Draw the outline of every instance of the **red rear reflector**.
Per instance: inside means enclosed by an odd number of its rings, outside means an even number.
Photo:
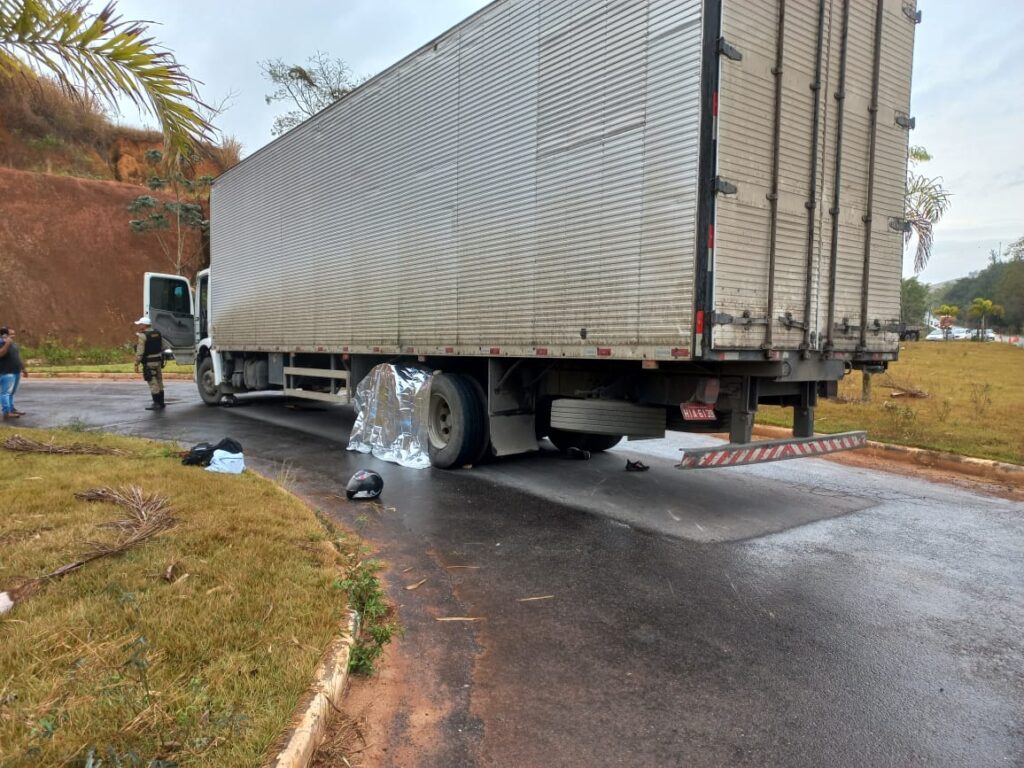
[[[490,354],[493,355],[499,355],[500,353],[500,347],[491,347],[490,350]]]
[[[540,356],[544,356],[548,355],[548,349],[546,348],[535,348],[535,355]]]
[[[708,225],[708,248],[712,250],[715,246],[715,229],[714,225]]]
[[[654,360],[644,359],[642,362],[642,369],[655,370],[659,368],[658,361]]]
[[[704,310],[698,310],[696,314],[696,333],[701,336],[704,332]]]
[[[713,116],[717,117],[719,113],[719,95],[718,91],[714,91],[712,95],[712,112]]]
[[[381,351],[380,347],[373,347],[372,351],[375,353],[379,353]]]
[[[450,354],[454,353],[454,348],[452,347],[447,347],[446,346],[445,351],[446,354]]]
[[[674,348],[670,351],[673,357],[679,357],[688,358],[690,355],[688,348]]]
[[[406,353],[411,353],[409,354],[415,353],[415,348],[413,347],[407,347],[406,349]]]
[[[597,348],[597,355],[603,357],[610,357],[612,354],[612,350],[609,348]]]

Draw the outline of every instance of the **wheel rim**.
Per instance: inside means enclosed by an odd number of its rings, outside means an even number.
[[[213,370],[212,367],[206,367],[201,376],[201,382],[204,392],[210,397],[217,395],[217,388]]]
[[[428,422],[428,435],[431,445],[436,449],[441,450],[447,447],[451,439],[452,425],[452,410],[446,398],[437,393],[431,393]]]

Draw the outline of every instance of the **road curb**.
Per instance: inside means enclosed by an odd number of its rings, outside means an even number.
[[[894,462],[929,468],[1024,487],[1024,466],[931,450],[872,441],[868,441],[867,447],[857,450],[858,454],[865,455],[887,462]],[[791,431],[785,428],[764,425],[754,425],[754,436],[772,438],[791,437]],[[825,457],[841,460],[844,454],[840,453]]]
[[[351,610],[347,627],[331,645],[317,668],[311,693],[300,705],[293,720],[293,725],[283,739],[284,745],[268,764],[268,768],[307,768],[326,735],[328,727],[335,713],[339,711],[349,674],[349,660],[358,630],[358,614]]]

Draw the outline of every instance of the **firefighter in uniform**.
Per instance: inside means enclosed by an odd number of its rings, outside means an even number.
[[[143,330],[137,334],[134,371],[138,374],[141,364],[144,378],[149,386],[153,402],[145,410],[162,410],[165,406],[162,373],[164,362],[163,352],[165,344],[161,333],[153,328],[149,316],[143,316],[136,321],[136,325],[142,326]]]

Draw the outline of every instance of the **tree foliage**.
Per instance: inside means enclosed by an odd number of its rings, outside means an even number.
[[[209,230],[209,221],[206,217],[203,201],[208,198],[212,177],[204,176],[193,181],[182,174],[178,164],[171,165],[164,162],[165,158],[159,150],[149,150],[145,154],[155,173],[147,180],[147,186],[153,191],[169,190],[174,196],[174,201],[162,201],[151,195],[138,196],[128,207],[129,212],[142,216],[127,222],[133,231],[140,234],[154,233],[163,252],[173,266],[176,274],[183,274],[187,268],[202,268],[206,264],[196,262],[195,254],[188,247],[187,240],[190,230],[205,238]],[[172,229],[175,234],[174,251],[163,233]],[[162,171],[166,176],[157,175],[156,171]]]
[[[159,47],[148,34],[149,29],[143,22],[123,20],[117,13],[115,4],[111,1],[97,13],[90,12],[86,0],[0,0],[0,74],[29,70],[51,73],[68,93],[94,93],[116,110],[118,96],[125,97],[138,107],[151,111],[160,123],[171,160],[177,160],[196,142],[213,140],[213,128],[201,113],[204,106],[198,95],[196,85],[170,51]]]
[[[901,280],[901,321],[908,324],[922,324],[929,307],[930,293],[929,286],[920,282],[915,276]]]
[[[972,302],[969,311],[969,316],[979,319],[979,327],[983,334],[987,327],[987,319],[990,317],[1001,317],[1004,313],[1003,307],[986,298],[976,297]],[[983,336],[979,336],[979,340],[983,340]]]
[[[905,244],[909,247],[912,241],[916,240],[914,259],[914,271],[919,274],[926,266],[930,258],[934,241],[934,227],[948,210],[951,200],[951,193],[946,190],[941,177],[930,178],[915,171],[916,166],[931,159],[931,155],[922,146],[912,146],[909,150],[909,162],[907,176],[905,204],[905,216],[911,228],[905,235]]]
[[[268,105],[279,101],[291,104],[293,108],[275,118],[271,133],[277,136],[289,130],[347,95],[360,83],[343,59],[331,58],[325,53],[318,51],[307,59],[305,66],[287,64],[281,59],[269,59],[259,62],[262,75],[274,85],[274,91],[264,97]]]
[[[1024,237],[1009,246],[1004,252],[1010,260],[1002,260],[991,263],[984,269],[958,280],[936,292],[935,301],[956,304],[960,306],[971,306],[975,297],[989,297],[1004,310],[999,326],[1014,332],[1024,331],[1024,258],[1015,255],[1014,247],[1019,249],[1024,245]]]
[[[1024,261],[1024,236],[1010,243],[1005,252],[1011,262],[1019,262]]]

